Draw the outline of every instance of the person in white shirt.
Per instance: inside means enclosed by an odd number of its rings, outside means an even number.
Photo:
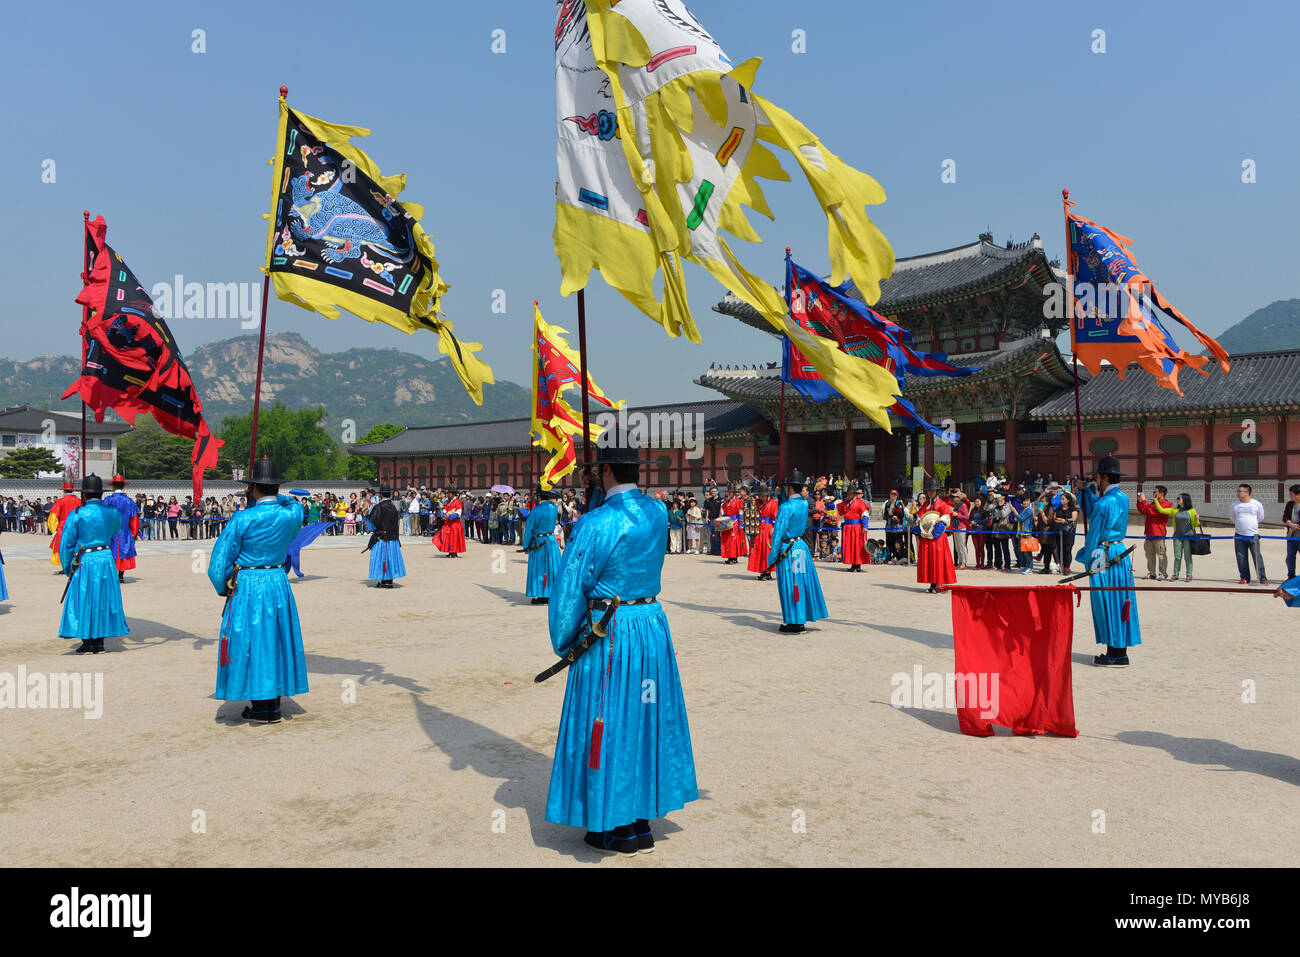
[[[412,490],[407,507],[407,514],[404,516],[405,520],[405,534],[410,535],[419,534],[419,515],[421,510],[420,497]]]
[[[1230,509],[1236,532],[1234,546],[1241,584],[1250,584],[1250,564],[1248,556],[1253,557],[1260,584],[1269,585],[1264,568],[1260,546],[1260,523],[1266,518],[1262,504],[1251,498],[1251,485],[1243,484],[1238,486],[1237,501],[1233,502]]]

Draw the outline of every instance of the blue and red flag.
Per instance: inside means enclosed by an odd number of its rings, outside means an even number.
[[[1229,372],[1228,354],[1216,340],[1202,332],[1160,294],[1138,265],[1128,247],[1133,241],[1068,211],[1076,204],[1065,198],[1069,249],[1069,270],[1073,278],[1074,312],[1071,323],[1071,347],[1077,358],[1095,375],[1100,371],[1103,360],[1111,362],[1121,380],[1128,365],[1135,362],[1156,377],[1158,384],[1181,395],[1177,380],[1180,369],[1187,366],[1207,376],[1204,367],[1216,358],[1223,373]],[[1194,355],[1182,350],[1160,320],[1161,314],[1185,326],[1206,348],[1211,356]]]
[[[898,416],[909,429],[923,428],[940,438],[955,444],[959,436],[945,432],[919,416],[911,402],[901,396],[906,374],[925,376],[965,376],[977,370],[948,363],[946,353],[920,353],[908,345],[914,340],[910,331],[876,312],[849,293],[850,283],[832,287],[815,274],[797,265],[786,253],[786,296],[793,319],[810,332],[836,342],[843,352],[876,363],[895,375],[898,383],[897,402],[887,410]],[[812,401],[825,401],[840,396],[786,337],[783,341],[782,379]]]

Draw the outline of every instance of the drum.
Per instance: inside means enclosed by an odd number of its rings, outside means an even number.
[[[723,515],[714,520],[714,524],[719,531],[728,531],[734,524],[734,517]]]

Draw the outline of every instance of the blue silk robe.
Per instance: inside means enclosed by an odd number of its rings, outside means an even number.
[[[618,608],[607,638],[595,644],[569,668],[545,817],[547,821],[602,832],[637,821],[657,819],[699,797],[684,698],[667,618],[660,603]],[[557,656],[568,653],[586,619],[588,598],[642,598],[659,594],[667,525],[666,507],[635,488],[606,497],[602,505],[583,516],[565,550],[549,604],[549,626],[552,646]],[[604,720],[598,771],[589,767],[593,738],[593,722],[598,716]]]
[[[1118,485],[1109,487],[1100,497],[1089,486],[1083,492],[1088,524],[1088,532],[1083,547],[1076,553],[1076,560],[1086,568],[1098,567],[1122,554],[1126,548],[1123,541],[1128,529],[1129,499]],[[1135,593],[1091,591],[1089,595],[1097,644],[1123,647],[1141,644],[1141,638]],[[1134,582],[1130,557],[1126,557],[1104,571],[1091,574],[1089,584],[1099,586],[1133,587]],[[1102,547],[1102,541],[1113,543]]]
[[[768,557],[768,565],[773,565],[789,544],[789,554],[774,568],[782,612],[783,622],[787,624],[803,624],[828,617],[828,612],[811,553],[802,538],[807,527],[808,500],[801,496],[785,499],[779,507],[772,534],[772,544]],[[798,538],[794,543],[785,542],[789,538]]]
[[[554,534],[558,512],[553,501],[543,500],[530,511],[524,528],[523,543],[528,552],[528,560],[526,584],[526,597],[533,597],[549,598],[553,591],[555,580],[561,561],[561,552]]]
[[[124,614],[116,564],[111,547],[82,554],[79,567],[74,572],[73,563],[80,550],[110,545],[121,526],[121,519],[116,511],[97,499],[91,499],[69,514],[63,525],[58,557],[64,574],[73,577],[63,607],[59,637],[85,640],[126,636],[129,630]]]
[[[284,565],[287,549],[303,526],[303,507],[289,495],[278,495],[236,512],[226,525],[213,548],[207,576],[219,595],[225,595],[236,564],[240,566],[234,594],[221,621],[218,670],[215,697],[224,700],[266,700],[309,692],[306,665],[298,614]]]
[[[112,541],[112,552],[119,565],[120,570],[134,568],[137,555],[134,534],[132,530],[132,519],[139,516],[139,509],[134,500],[122,492],[118,491],[105,496],[103,500],[104,504],[112,508],[119,514],[122,524]]]

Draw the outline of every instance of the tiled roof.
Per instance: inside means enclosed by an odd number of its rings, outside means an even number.
[[[1018,276],[1036,260],[1047,265],[1040,238],[1035,234],[1029,241],[1007,248],[998,246],[982,238],[973,243],[952,249],[897,260],[892,275],[881,283],[881,299],[872,307],[882,314],[896,313],[911,306],[941,298],[956,298],[978,288],[1005,273]],[[862,298],[854,286],[853,295]]]
[[[871,307],[881,314],[889,315],[924,304],[958,299],[1007,280],[1021,281],[1029,269],[1038,266],[1038,282],[1065,277],[1048,264],[1037,233],[1027,242],[1007,248],[993,244],[987,233],[975,242],[943,251],[897,259],[893,273],[881,283],[881,298]],[[714,308],[717,312],[735,317],[758,329],[777,335],[774,329],[746,302],[728,293]],[[856,286],[850,283],[850,294],[861,300]]]
[[[351,454],[384,456],[452,454],[470,452],[515,451],[530,448],[531,418],[521,418],[480,423],[410,428],[383,442],[351,446]],[[761,414],[739,402],[723,399],[697,402],[627,408],[629,413],[672,415],[703,415],[705,432],[711,437],[744,432],[766,421]],[[600,414],[610,410],[594,402],[589,410],[593,421]]]
[[[1184,395],[1159,386],[1155,378],[1135,364],[1126,369],[1124,380],[1120,380],[1114,367],[1107,367],[1080,387],[1080,407],[1084,417],[1142,413],[1169,414],[1225,413],[1279,408],[1300,409],[1300,350],[1244,353],[1230,356],[1230,372],[1225,376],[1215,362],[1206,366],[1208,377],[1188,369],[1181,370],[1178,381]],[[1075,412],[1073,390],[1068,388],[1031,410],[1032,418],[1047,419],[1073,418]]]
[[[57,427],[67,432],[79,432],[81,428],[81,416],[66,412],[52,411],[36,408],[30,405],[21,405],[0,409],[0,431],[10,431],[34,433],[44,432],[44,421],[53,419]],[[107,420],[102,423],[95,422],[93,414],[88,411],[86,417],[86,431],[88,435],[118,435],[130,431],[132,427],[120,422],[112,422]]]
[[[1009,344],[1004,349],[961,355],[949,355],[949,361],[955,365],[975,367],[978,371],[967,377],[941,377],[906,376],[904,382],[904,395],[910,396],[919,391],[942,388],[980,376],[1039,351],[1049,354],[1056,352],[1055,341],[1038,337],[1030,337]],[[756,370],[712,369],[696,380],[696,384],[723,392],[728,395],[757,400],[779,399],[781,388],[780,366],[776,365],[772,368]],[[799,395],[792,390],[788,390],[787,397]]]

